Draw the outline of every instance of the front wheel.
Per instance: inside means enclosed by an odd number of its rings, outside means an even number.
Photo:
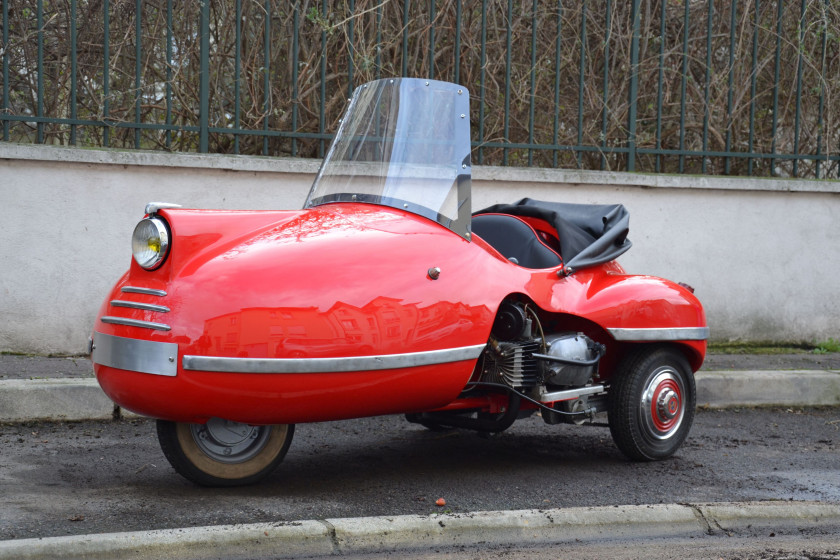
[[[158,438],[164,455],[176,471],[189,480],[199,485],[215,487],[236,486],[256,483],[268,476],[282,461],[291,443],[294,432],[294,425],[253,426],[212,417],[206,424],[179,423],[162,420],[157,421]]]
[[[673,455],[685,440],[693,422],[696,402],[696,391],[693,373],[685,357],[675,349],[664,347],[655,347],[642,350],[630,356],[621,367],[611,391],[609,411],[609,426],[615,444],[630,459],[644,461],[664,459]]]

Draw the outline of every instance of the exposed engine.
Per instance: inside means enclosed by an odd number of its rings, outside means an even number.
[[[430,426],[452,426],[488,432],[501,432],[523,414],[527,416],[535,412],[534,408],[520,411],[520,404],[524,399],[540,407],[542,419],[548,424],[567,423],[582,423],[604,409],[603,386],[591,383],[597,372],[598,364],[606,348],[580,332],[553,332],[546,335],[536,313],[526,305],[518,302],[504,302],[500,308],[491,331],[491,337],[480,362],[480,377],[473,387],[484,385],[503,385],[510,388],[508,406],[497,413],[426,412],[407,415],[408,420]]]
[[[573,388],[588,385],[596,373],[598,363],[604,352],[604,347],[582,333],[568,332],[544,333],[536,315],[521,303],[507,302],[501,306],[492,329],[491,343],[485,351],[481,381],[493,383],[503,383],[521,392],[526,393],[540,386],[556,388]]]

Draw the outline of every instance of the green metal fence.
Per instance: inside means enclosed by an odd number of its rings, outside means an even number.
[[[424,77],[458,82],[470,89],[475,163],[632,171],[837,178],[840,167],[840,8],[828,0],[775,1],[761,0],[581,0],[574,2],[526,0],[346,0],[341,2],[262,0],[2,0],[2,97],[0,115],[3,141],[146,149],[322,157],[353,86],[371,79],[393,76]]]

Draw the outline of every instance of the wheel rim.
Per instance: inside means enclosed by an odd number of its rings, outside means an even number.
[[[655,370],[649,377],[642,394],[640,412],[643,425],[647,434],[658,440],[665,440],[673,436],[679,429],[685,414],[685,400],[686,391],[682,376],[670,366],[664,366]]]
[[[256,426],[215,418],[211,418],[205,425],[190,424],[190,432],[198,448],[210,458],[221,463],[234,464],[245,462],[259,454],[265,447],[268,442],[270,434],[270,428],[265,426]]]

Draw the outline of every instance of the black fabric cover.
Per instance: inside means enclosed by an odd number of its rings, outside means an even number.
[[[512,204],[498,204],[479,211],[473,214],[497,213],[538,218],[544,220],[556,228],[561,248],[561,255],[565,264],[565,270],[569,272],[613,260],[628,250],[632,244],[627,238],[629,230],[629,213],[622,204],[608,205],[590,205],[548,202],[525,198]]]
[[[473,216],[472,222],[472,232],[476,234],[507,258],[526,268],[552,268],[562,264],[561,258],[551,249],[539,240],[536,233],[529,225],[517,218],[509,215],[491,214]]]

